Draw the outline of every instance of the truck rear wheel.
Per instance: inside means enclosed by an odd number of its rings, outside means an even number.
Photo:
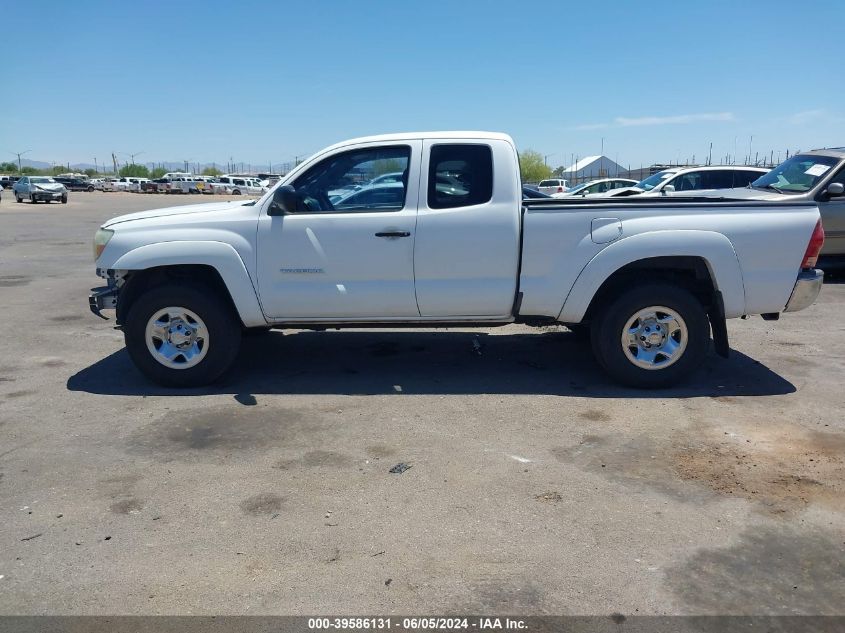
[[[602,307],[591,328],[591,342],[597,361],[610,376],[620,383],[637,388],[659,388],[677,384],[698,368],[706,356],[710,331],[705,308],[697,298],[684,288],[670,284],[656,283],[633,287]]]
[[[209,288],[169,284],[153,288],[137,298],[129,310],[124,329],[126,347],[134,363],[148,378],[161,385],[171,387],[196,387],[206,385],[216,380],[231,366],[239,350],[241,339],[241,325],[226,301]]]

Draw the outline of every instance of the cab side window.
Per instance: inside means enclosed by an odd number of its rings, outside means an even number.
[[[690,173],[684,174],[676,178],[669,183],[674,186],[676,191],[687,191],[701,189],[702,182],[701,173],[692,172]]]
[[[299,201],[297,210],[304,212],[400,211],[405,205],[411,149],[406,144],[353,150],[333,155],[319,162],[297,178],[294,184]],[[401,176],[394,181],[384,181],[378,177],[396,172]]]
[[[471,144],[441,144],[432,146],[429,161],[428,188],[428,207],[434,209],[454,208],[482,204],[491,201],[493,188],[493,174],[492,151],[489,145]]]

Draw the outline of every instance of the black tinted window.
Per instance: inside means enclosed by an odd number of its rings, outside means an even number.
[[[436,145],[431,148],[428,185],[428,207],[435,209],[460,207],[486,203],[492,198],[493,178],[492,151],[488,145],[445,145]]]
[[[706,189],[725,189],[734,187],[735,170],[713,170],[704,173],[705,178],[703,188]]]

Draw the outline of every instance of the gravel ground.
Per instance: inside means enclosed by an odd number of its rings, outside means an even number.
[[[209,198],[73,192],[69,205],[16,204],[7,191],[0,206],[0,304],[5,325],[0,378],[0,614],[360,614],[482,612],[533,614],[845,614],[845,396],[843,377],[845,286],[830,281],[816,306],[776,321],[730,321],[732,359],[710,358],[694,382],[672,391],[640,392],[615,387],[599,372],[587,348],[563,328],[532,329],[520,326],[483,330],[279,332],[247,339],[235,370],[215,388],[181,393],[149,385],[130,364],[119,332],[87,311],[87,290],[96,284],[89,240],[102,220],[124,212]],[[399,462],[412,466],[400,475],[389,471]]]

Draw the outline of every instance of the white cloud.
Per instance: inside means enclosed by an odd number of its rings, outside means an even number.
[[[785,122],[794,125],[803,125],[818,121],[830,121],[831,119],[835,120],[837,118],[831,116],[825,109],[814,109],[795,113],[785,118]]]
[[[656,125],[685,124],[706,121],[734,121],[734,114],[730,112],[719,112],[717,113],[704,113],[688,114],[668,116],[651,116],[634,118],[622,117],[617,117],[613,122],[622,127]]]
[[[666,125],[686,124],[698,122],[723,122],[735,120],[734,114],[730,112],[717,112],[713,113],[698,113],[667,116],[623,117],[616,117],[611,123],[599,123],[578,125],[570,129],[581,131],[602,129],[613,127],[653,126]]]

